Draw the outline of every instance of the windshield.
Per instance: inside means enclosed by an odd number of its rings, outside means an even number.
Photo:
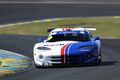
[[[48,37],[47,42],[51,42],[62,41],[90,41],[90,39],[88,35],[84,34],[75,34],[71,33],[73,34],[65,34],[53,35]]]

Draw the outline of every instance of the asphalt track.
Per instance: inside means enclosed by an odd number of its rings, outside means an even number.
[[[5,3],[7,4],[0,4],[0,25],[4,24],[20,22],[27,21],[35,20],[40,19],[52,18],[63,17],[77,17],[94,16],[115,16],[120,15],[120,4],[38,4],[40,3],[32,4],[9,4]]]
[[[120,39],[101,39],[102,43],[102,64],[101,64],[98,66],[83,66],[69,67],[65,67],[47,68],[42,68],[36,69],[36,68],[30,71],[12,76],[1,78],[0,79],[1,80],[119,80],[120,78],[120,49],[119,51],[120,43]],[[49,5],[41,5],[42,7],[39,5],[32,4],[28,6],[26,4],[26,8],[25,9],[25,5],[18,5],[16,4],[12,5],[8,4],[7,6],[2,5],[0,8],[0,11],[3,10],[0,13],[0,16],[4,15],[3,16],[1,20],[0,18],[1,23],[7,22],[8,23],[9,21],[12,22],[24,20],[24,19],[28,20],[30,16],[30,19],[36,19],[38,16],[39,20],[40,18],[61,17],[65,17],[88,16],[98,16],[115,15],[119,15],[120,13],[120,5],[58,5],[51,5],[53,7],[49,7],[51,6]],[[41,36],[27,36],[9,35],[0,35],[0,49],[3,49],[19,53],[29,57],[33,60],[33,56],[32,51],[34,45]],[[19,18],[15,18],[15,16],[19,16]],[[7,21],[2,21],[2,19],[7,19],[5,20]],[[36,9],[36,7],[39,13],[37,13]],[[20,19],[20,14],[23,17],[21,18]],[[26,16],[29,17],[26,19],[25,15]],[[47,37],[43,36],[44,39]],[[34,6],[30,8],[29,9],[30,6]],[[10,19],[13,17],[15,19]],[[21,7],[18,9],[16,8]],[[35,9],[36,12],[34,12]]]
[[[21,2],[19,1],[24,2],[26,1],[31,2],[120,2],[119,0],[0,0],[1,1],[7,1],[11,2],[16,1]]]

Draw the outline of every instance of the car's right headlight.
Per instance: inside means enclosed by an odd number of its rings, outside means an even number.
[[[45,47],[37,47],[38,50],[51,50],[51,48]]]

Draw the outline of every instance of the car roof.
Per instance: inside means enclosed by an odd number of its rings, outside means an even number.
[[[54,29],[50,32],[52,32],[65,31],[86,31],[87,32],[92,31],[96,31],[96,28],[57,28],[55,29]]]
[[[51,35],[56,35],[61,33],[58,32],[62,32],[61,35],[63,32],[63,34],[67,34],[67,31],[69,33],[73,33],[77,32],[75,33],[85,32],[89,33],[89,31],[96,31],[96,28],[55,28],[57,29],[52,29],[50,34],[49,33],[49,37]],[[65,33],[65,32],[66,32],[66,33]]]

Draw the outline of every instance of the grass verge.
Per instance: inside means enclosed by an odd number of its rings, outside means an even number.
[[[68,25],[71,25],[75,27],[93,27],[97,28],[97,31],[95,32],[90,32],[94,35],[93,36],[105,37],[109,38],[113,37],[111,38],[120,38],[120,18],[104,18],[101,17],[97,18],[81,18],[75,19],[61,20],[49,22],[41,22],[28,24],[15,26],[8,27],[2,28],[0,28],[0,34],[7,34],[22,35],[40,35],[44,36],[49,34],[48,32],[47,34],[47,29],[54,28],[58,28],[62,27],[60,28],[68,27]]]

